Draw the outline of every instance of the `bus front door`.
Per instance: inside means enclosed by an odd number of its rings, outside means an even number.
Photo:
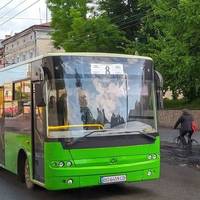
[[[38,105],[37,100],[40,95],[41,91],[40,92],[37,86],[41,84],[34,83],[33,86],[33,137],[32,135],[33,147],[32,151],[33,159],[33,178],[38,181],[42,183],[44,183],[44,140],[46,128],[45,127],[46,121],[46,117],[45,106]]]

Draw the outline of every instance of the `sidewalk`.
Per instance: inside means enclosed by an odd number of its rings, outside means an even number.
[[[179,135],[179,130],[177,129],[167,128],[159,127],[159,129],[158,130],[160,135],[161,141],[169,142],[173,142],[174,137]],[[192,137],[192,138],[196,139],[200,144],[200,132],[197,132],[193,134]]]

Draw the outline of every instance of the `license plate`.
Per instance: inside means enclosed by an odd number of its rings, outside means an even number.
[[[120,175],[118,176],[113,176],[101,177],[101,183],[103,184],[112,183],[125,182],[126,180],[126,175]]]

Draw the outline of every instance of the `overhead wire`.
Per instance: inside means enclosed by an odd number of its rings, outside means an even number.
[[[7,6],[15,0],[11,0],[5,4],[3,4],[5,5],[1,7],[0,10],[0,11],[6,7]]]
[[[115,17],[110,18],[112,22],[113,20],[115,23],[115,19],[121,18],[123,16],[128,13],[130,12],[128,11],[124,12],[125,13],[118,15],[113,16]],[[17,18],[13,17],[16,19],[21,19],[26,20],[24,19],[30,20],[28,19],[32,20],[36,20],[41,18],[36,18],[38,19],[34,18]],[[125,21],[123,20],[125,19],[121,19],[121,20],[118,21],[120,22]],[[136,15],[132,15],[131,18],[135,16],[138,16]],[[26,1],[28,0],[24,0]],[[14,7],[14,9],[15,9],[15,8]],[[1,17],[2,17],[2,16],[1,15]],[[13,18],[12,17],[12,19],[13,19]],[[10,20],[9,19],[9,21],[10,21]],[[1,24],[0,23],[0,25],[1,25]]]
[[[119,18],[120,18],[126,14],[129,13],[128,11],[120,15],[116,15],[115,17],[111,18],[110,18],[112,22],[113,20],[114,25],[118,26],[123,30],[134,25],[135,23],[134,24],[130,24],[130,23],[134,22],[138,22],[136,21],[141,18],[140,17],[138,18],[138,14],[130,16],[131,20],[125,21],[125,20],[129,19],[128,18],[124,20],[124,19],[118,21],[114,21]],[[82,37],[86,39],[86,40],[91,39],[95,39],[95,37],[96,33],[92,33],[88,35],[85,34],[79,35],[79,39],[77,38],[72,39],[72,38],[67,41],[79,41],[81,38]],[[23,11],[27,10],[27,9],[35,4],[41,0],[39,0],[35,2],[28,7],[21,11],[11,18],[0,24],[1,25],[6,23],[17,16],[18,15],[22,13]],[[104,30],[100,31],[98,32],[100,33],[104,33]],[[120,24],[120,22],[124,21],[126,23],[124,23]],[[154,15],[154,13],[150,14],[153,15]],[[25,18],[20,18],[23,19],[27,19]],[[147,10],[148,11],[151,9]],[[128,25],[129,24],[131,25]],[[126,25],[128,26],[125,26]]]
[[[23,17],[25,18],[21,17],[14,18],[17,20],[41,20],[39,19],[44,20],[46,19],[44,18],[27,18]]]
[[[126,20],[127,19],[123,20],[125,19],[122,19],[117,22],[118,21],[114,21],[119,18],[123,18],[121,17],[129,13],[129,11],[128,11],[124,12],[125,13],[118,15],[113,16],[115,17],[110,18],[111,20],[112,21],[117,24],[118,23],[119,23]],[[4,24],[8,22],[12,19],[16,17],[13,17],[11,18],[5,22],[1,24],[0,25]],[[131,18],[139,15],[137,13],[136,15],[132,15]]]
[[[122,30],[128,29],[127,28],[132,26],[136,24],[137,23],[131,24],[129,23],[136,22],[137,22],[139,18],[137,18],[138,14],[136,15],[134,15],[130,17],[133,19],[127,21],[127,22],[120,24],[116,25],[118,24],[113,24],[116,26],[120,27],[121,31]],[[88,41],[86,40],[91,39],[95,39],[96,34],[97,32],[93,33],[88,34],[90,35],[82,34],[77,36],[80,38],[76,39],[78,38],[73,38],[72,40],[72,38],[68,40],[69,42],[72,41],[70,42],[76,41],[80,41],[80,39]],[[98,33],[103,33],[105,32],[103,28],[100,32],[99,30]],[[150,15],[147,16],[152,16],[155,14],[153,13],[150,14]],[[120,22],[125,21],[123,20],[119,20],[121,21],[117,21]],[[131,17],[135,17],[136,18],[133,18]],[[124,15],[119,15],[122,16]]]
[[[17,13],[13,16],[1,23],[0,22],[0,26],[5,24],[6,23],[20,14],[27,10],[34,5],[40,1],[41,0],[38,0],[36,1],[30,5],[19,12]]]
[[[7,12],[0,16],[0,19],[4,18],[6,16],[11,12],[20,6],[28,0],[24,0],[18,4],[13,8],[11,9]]]

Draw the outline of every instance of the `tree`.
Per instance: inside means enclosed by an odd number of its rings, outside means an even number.
[[[72,20],[70,16],[70,12],[71,8],[73,8],[79,10],[79,11],[83,17],[85,17],[87,12],[86,4],[87,0],[80,0],[76,1],[72,0],[48,0],[47,3],[48,3],[48,7],[51,11],[52,15],[52,19],[51,24],[54,29],[53,34],[52,32],[52,37],[54,41],[55,46],[57,47],[61,47],[63,42],[63,39],[67,37],[67,34],[71,29]]]
[[[173,92],[175,97],[178,93],[182,93],[188,100],[192,100],[200,95],[198,91],[200,83],[200,70],[199,66],[200,62],[199,58],[200,38],[200,29],[199,31],[200,23],[200,0],[167,0],[169,1],[161,0],[157,1],[145,0],[141,0],[142,3],[149,7],[149,12],[143,19],[143,25],[140,31],[139,42],[136,44],[133,40],[126,50],[128,53],[135,52],[136,46],[140,54],[147,55],[154,57],[155,65],[159,71],[163,74],[165,82],[165,90],[169,87]]]
[[[118,30],[117,26],[111,23],[108,17],[104,16],[99,16],[87,17],[89,10],[87,3],[90,1],[84,0],[69,1],[67,0],[48,0],[48,6],[52,13],[52,26],[54,29],[52,36],[54,42],[57,47],[63,47],[67,51],[81,51],[104,52],[123,52],[123,47],[125,43],[125,38],[122,32]]]
[[[125,32],[125,35],[127,39],[131,41],[135,39],[138,35],[138,30],[140,29],[141,21],[142,18],[144,13],[144,10],[140,10],[138,0],[98,0],[100,7],[101,12],[103,13],[110,18],[111,22],[117,25],[121,31]]]

